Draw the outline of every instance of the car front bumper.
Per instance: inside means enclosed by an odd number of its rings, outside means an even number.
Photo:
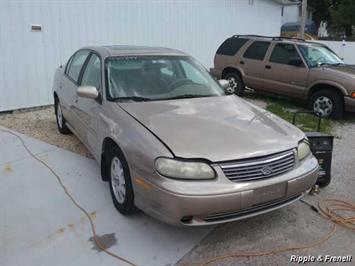
[[[349,97],[344,97],[345,109],[345,111],[350,112],[355,112],[355,98]]]
[[[311,155],[298,164],[293,170],[282,175],[276,177],[254,181],[237,182],[233,182],[224,176],[221,169],[215,168],[218,175],[217,180],[211,181],[188,181],[168,180],[159,187],[149,183],[150,189],[136,198],[136,205],[146,213],[160,220],[169,224],[184,226],[195,226],[216,224],[233,221],[250,217],[277,209],[292,203],[308,193],[315,183],[318,176],[318,161]]]

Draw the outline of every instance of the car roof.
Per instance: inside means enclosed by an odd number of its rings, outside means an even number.
[[[88,46],[81,49],[88,49],[93,50],[100,54],[102,57],[119,56],[141,56],[149,55],[172,56],[189,56],[181,51],[174,49],[163,47],[140,46],[126,45],[105,45],[103,46]]]

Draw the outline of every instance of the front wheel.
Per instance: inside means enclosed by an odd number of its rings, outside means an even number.
[[[344,108],[343,97],[337,93],[331,90],[321,90],[316,92],[311,96],[310,101],[310,107],[313,111],[316,114],[322,117],[330,117],[336,119],[341,119],[344,113]]]
[[[225,79],[229,81],[229,83],[230,87],[234,89],[236,95],[241,96],[243,96],[244,95],[245,87],[242,79],[238,73],[234,72],[228,72],[224,77]]]
[[[128,165],[119,149],[117,147],[113,147],[111,151],[109,151],[107,164],[109,176],[110,189],[113,202],[117,210],[121,213],[125,215],[131,214],[134,209],[134,195]]]

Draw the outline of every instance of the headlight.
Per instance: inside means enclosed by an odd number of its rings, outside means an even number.
[[[301,141],[298,146],[298,156],[299,160],[301,160],[307,157],[311,152],[308,140],[306,139],[305,139]]]
[[[164,158],[157,158],[155,162],[155,167],[158,172],[162,175],[168,177],[180,179],[201,179],[199,180],[207,179],[211,179],[215,178],[215,173],[213,169],[208,164],[201,162],[195,162],[178,160],[174,159]]]

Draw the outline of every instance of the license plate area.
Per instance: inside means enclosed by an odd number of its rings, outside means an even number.
[[[256,189],[253,191],[254,199],[254,205],[257,204],[274,200],[281,199],[286,197],[287,183],[285,182],[283,183],[277,184],[264,187]]]

